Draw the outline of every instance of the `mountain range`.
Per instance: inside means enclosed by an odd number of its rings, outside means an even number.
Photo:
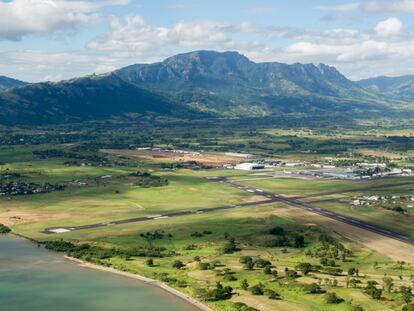
[[[17,87],[22,86],[27,84],[27,83],[22,81],[13,79],[5,76],[0,76],[0,91],[2,91]]]
[[[358,84],[368,90],[375,93],[392,98],[412,102],[414,102],[414,75],[405,75],[407,76],[393,77],[389,77],[383,76],[372,78],[362,80],[358,81]]]
[[[397,113],[402,109],[412,109],[414,79],[407,77],[396,81],[397,78],[376,78],[355,82],[348,79],[333,67],[322,64],[317,65],[296,63],[290,65],[276,62],[256,63],[236,52],[197,51],[177,55],[160,62],[152,64],[138,64],[126,67],[104,75],[95,75],[57,82],[48,82],[28,84],[4,77],[0,77],[0,123],[9,125],[20,124],[47,124],[137,116],[152,114],[183,118],[222,117],[260,117],[288,113],[318,114],[323,113],[341,113],[364,117],[368,113],[385,115],[389,113]]]

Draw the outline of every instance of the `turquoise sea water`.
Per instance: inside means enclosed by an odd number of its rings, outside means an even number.
[[[138,281],[121,276],[82,267],[65,259],[60,255],[38,247],[31,242],[11,236],[0,236],[0,310],[15,311],[194,311],[199,310],[178,298],[155,287],[143,284]]]

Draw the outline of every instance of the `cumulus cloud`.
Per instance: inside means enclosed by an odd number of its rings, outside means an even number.
[[[111,31],[107,34],[89,43],[88,47],[93,50],[143,52],[155,49],[172,47],[195,48],[234,48],[236,44],[229,34],[240,33],[255,33],[261,31],[258,27],[252,24],[244,22],[236,23],[224,23],[213,21],[179,22],[171,27],[159,27],[147,25],[142,17],[133,15],[122,19],[114,17],[111,24]]]
[[[266,57],[278,57],[281,61],[290,62],[298,61],[303,62],[324,62],[336,66],[350,77],[355,78],[367,77],[380,74],[391,75],[408,74],[414,72],[414,60],[411,55],[414,55],[414,37],[409,33],[404,31],[403,24],[396,18],[389,18],[380,22],[371,30],[360,31],[349,29],[335,29],[319,33],[315,33],[310,36],[301,39],[284,48],[277,50],[273,50],[273,54],[267,51]]]
[[[375,28],[375,29],[377,36],[382,37],[393,37],[401,35],[403,31],[403,24],[398,18],[392,17],[386,20],[379,22]]]
[[[363,2],[351,2],[339,4],[318,6],[315,8],[324,10],[347,11],[355,10],[359,9],[370,12],[377,13],[409,13],[414,12],[414,0],[371,0]]]
[[[44,34],[67,28],[71,28],[80,23],[87,23],[97,18],[97,13],[101,7],[127,4],[129,0],[118,0],[96,1],[92,2],[84,1],[54,0],[14,0],[7,2],[0,2],[0,39],[19,41],[24,35],[33,34]]]

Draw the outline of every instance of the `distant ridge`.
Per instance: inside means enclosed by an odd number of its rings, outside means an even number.
[[[170,57],[162,62],[151,64],[139,64],[126,67],[113,72],[125,81],[157,91],[167,92],[169,96],[203,110],[233,115],[269,115],[276,112],[291,111],[300,111],[304,112],[322,110],[348,110],[353,107],[360,108],[381,102],[377,95],[364,89],[356,83],[349,80],[339,72],[336,68],[322,64],[317,65],[296,63],[291,65],[276,62],[256,63],[236,52],[195,51]]]
[[[393,77],[381,76],[373,78],[366,79],[358,81],[359,85],[373,92],[390,97],[401,100],[409,101],[414,102],[414,75],[404,75],[406,76]]]
[[[22,86],[27,84],[27,83],[22,81],[11,78],[5,76],[1,76],[0,74],[0,91],[2,91],[10,89],[16,87]]]
[[[129,66],[104,75],[95,75],[58,82],[49,82],[28,84],[8,78],[3,78],[3,89],[0,93],[0,123],[12,125],[17,124],[47,124],[101,120],[123,117],[157,115],[183,119],[237,117],[259,118],[284,114],[328,115],[333,113],[346,115],[352,118],[400,113],[404,109],[413,109],[410,105],[395,97],[383,96],[379,90],[349,80],[335,68],[324,64],[286,64],[274,62],[256,63],[236,52],[196,51],[170,57],[161,62],[150,64],[138,64]]]

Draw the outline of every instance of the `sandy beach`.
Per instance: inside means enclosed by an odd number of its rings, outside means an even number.
[[[106,267],[90,263],[76,258],[70,257],[65,255],[64,257],[69,260],[74,262],[84,267],[106,272],[112,273],[134,279],[149,285],[158,287],[167,292],[193,305],[202,311],[215,311],[193,298],[157,280],[152,279],[132,273],[118,270],[114,269],[115,268]]]

